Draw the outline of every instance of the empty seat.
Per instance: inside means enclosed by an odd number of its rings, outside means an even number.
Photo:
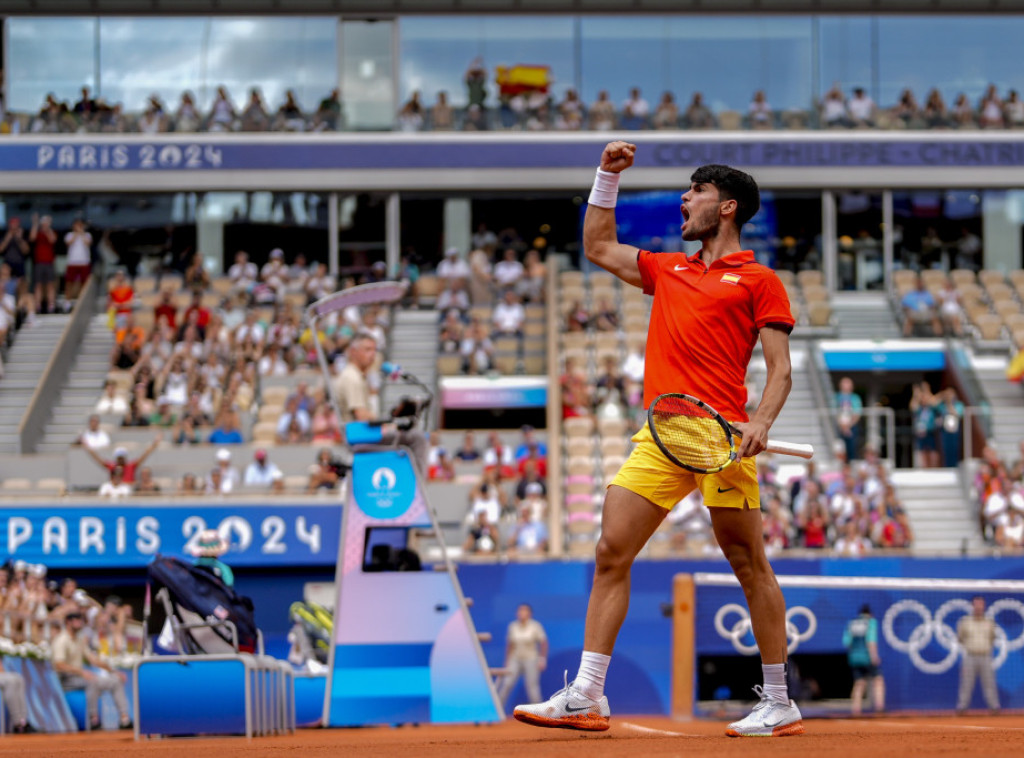
[[[918,273],[909,269],[897,269],[892,272],[893,283],[899,287],[905,285],[909,285],[910,289],[917,285],[916,284]]]
[[[567,271],[559,272],[559,283],[562,289],[570,287],[577,287],[582,288],[584,281],[584,276],[581,271],[569,270]]]
[[[35,489],[41,492],[57,494],[64,494],[66,490],[66,483],[64,479],[60,478],[44,478],[38,480],[35,485]]]
[[[814,302],[823,302],[829,300],[829,293],[826,287],[819,285],[805,285],[802,290],[804,299],[808,304]]]
[[[958,287],[962,284],[972,284],[976,283],[977,279],[975,272],[969,269],[955,269],[950,272],[950,278]]]
[[[998,283],[991,283],[985,287],[985,290],[991,300],[994,302],[1013,298],[1014,293],[1013,288],[1005,283],[1002,282]]]
[[[1017,301],[1013,299],[1003,299],[993,302],[993,308],[996,313],[1005,318],[1010,315],[1020,314],[1021,308],[1021,304]]]
[[[437,370],[439,375],[444,376],[449,376],[461,374],[462,360],[461,355],[453,354],[443,354],[438,356],[437,363]]]
[[[743,122],[743,118],[740,112],[732,110],[722,110],[717,114],[718,125],[721,130],[735,131],[741,129]]]
[[[992,284],[1006,284],[1006,277],[1001,271],[990,269],[984,269],[978,273],[977,277],[981,284],[987,288]]]
[[[569,556],[578,558],[593,557],[595,550],[595,545],[593,539],[589,537],[571,539],[568,546],[568,552]]]
[[[617,418],[602,418],[597,423],[598,431],[601,437],[623,436],[629,434],[629,429],[625,420]]]
[[[593,439],[588,436],[579,436],[577,437],[568,437],[566,441],[566,450],[569,457],[584,456],[593,455],[594,447]]]
[[[1002,314],[1004,323],[1012,333],[1020,329],[1024,329],[1024,313],[1018,312]]]
[[[974,321],[982,340],[995,340],[1000,339],[1003,324],[1001,319],[998,315],[992,314],[980,314]]]
[[[568,418],[563,421],[563,429],[568,437],[588,436],[593,433],[594,427],[594,421],[592,417],[572,417]]]
[[[625,456],[627,441],[624,437],[613,436],[601,439],[600,445],[603,457],[608,458]]]
[[[289,387],[278,385],[272,385],[270,386],[264,386],[261,391],[261,399],[264,404],[269,405],[277,405],[284,406],[289,392]]]
[[[928,269],[920,272],[920,276],[927,287],[931,287],[934,282],[939,286],[944,286],[948,278],[947,274],[943,271],[939,270]]]
[[[262,443],[270,441],[271,442],[276,440],[277,423],[274,421],[260,421],[253,425],[252,436],[253,442]]]
[[[824,276],[820,270],[811,270],[802,270],[796,274],[796,278],[801,287],[806,288],[809,286],[824,286]]]
[[[32,489],[32,483],[29,479],[22,477],[12,477],[3,480],[2,484],[0,484],[0,489],[12,491],[22,491]]]
[[[567,530],[569,534],[573,536],[582,535],[591,535],[597,530],[597,525],[593,519],[591,514],[579,513],[572,515],[569,519],[567,525]],[[590,514],[592,518],[585,518]]]
[[[265,403],[260,407],[257,418],[258,418],[258,422],[272,422],[276,423],[284,409],[284,405],[270,404]]]
[[[540,355],[527,355],[523,360],[523,370],[524,374],[531,375],[544,374],[546,371],[546,360],[544,356]]]
[[[570,457],[566,465],[566,469],[569,475],[593,475],[595,470],[595,464],[593,458],[586,456]]]
[[[596,289],[604,287],[610,288],[615,286],[616,278],[613,274],[603,271],[594,271],[589,274],[589,284],[592,289]]]
[[[827,327],[831,325],[832,313],[832,309],[830,304],[826,302],[812,302],[808,304],[808,322],[811,327]]]

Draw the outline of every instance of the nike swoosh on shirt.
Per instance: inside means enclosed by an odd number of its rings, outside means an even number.
[[[723,493],[734,490],[735,488],[736,487],[732,487],[724,489],[720,488],[717,489],[718,493]]]
[[[677,271],[688,270],[688,266],[683,266],[678,264],[674,266],[674,270]]]

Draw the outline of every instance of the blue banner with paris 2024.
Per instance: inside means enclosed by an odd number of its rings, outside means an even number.
[[[78,507],[26,507],[0,509],[0,551],[10,559],[43,564],[55,568],[121,568],[146,566],[157,553],[189,556],[200,533],[207,528],[217,529],[231,545],[224,560],[233,566],[333,566],[337,555],[341,513],[341,503],[295,505],[287,503],[222,505],[157,503]]]
[[[800,655],[846,654],[842,639],[848,622],[857,617],[862,606],[867,603],[878,623],[878,649],[886,691],[886,707],[890,710],[951,710],[956,706],[962,651],[957,638],[957,622],[971,611],[973,596],[979,595],[986,600],[986,614],[996,622],[996,641],[991,654],[1002,708],[1024,708],[1024,590],[955,587],[942,589],[861,587],[850,581],[847,586],[783,587],[787,610],[787,634],[790,657],[799,663]],[[757,651],[743,594],[738,586],[708,586],[697,583],[696,655],[722,655],[757,656]],[[970,707],[985,707],[979,684],[975,686]]]

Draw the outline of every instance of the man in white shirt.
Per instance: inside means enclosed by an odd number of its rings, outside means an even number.
[[[522,339],[522,327],[525,320],[525,312],[517,294],[512,290],[507,290],[501,303],[495,306],[492,316],[494,331],[491,337],[510,336],[515,336]]]
[[[853,121],[855,126],[860,126],[875,127],[876,107],[874,101],[866,94],[864,89],[857,86],[854,90],[854,96],[848,101],[847,106],[849,114]]]
[[[270,260],[261,268],[260,277],[263,283],[273,291],[277,300],[283,300],[289,279],[288,268],[284,262],[284,253],[282,249],[276,248],[270,252]]]
[[[622,112],[622,123],[625,128],[637,129],[645,126],[646,120],[650,110],[647,101],[641,97],[639,88],[635,87],[630,89],[630,97],[623,103]]]
[[[89,416],[87,429],[80,436],[78,442],[85,447],[94,450],[103,450],[110,446],[111,440],[108,433],[100,427],[100,420],[99,416],[94,414]]]
[[[237,489],[240,483],[239,471],[231,465],[231,452],[226,448],[221,448],[216,455],[217,466],[215,470],[219,472],[219,477],[210,477],[207,482],[207,491],[228,494]]]
[[[250,262],[246,251],[238,251],[235,255],[235,262],[228,270],[228,276],[232,283],[232,288],[233,292],[240,292],[249,293],[255,284],[259,276],[259,271],[255,263]]]
[[[524,275],[525,270],[523,265],[518,259],[514,249],[509,248],[504,251],[503,259],[494,266],[493,273],[494,282],[499,289],[512,288],[516,287]]]
[[[440,292],[435,305],[438,312],[443,314],[452,309],[457,310],[461,316],[469,309],[470,305],[469,297],[466,291],[464,281],[460,279],[450,279],[447,280],[445,289]],[[363,327],[364,332],[367,327]]]
[[[257,449],[254,453],[254,460],[246,468],[244,476],[244,484],[248,487],[272,487],[276,477],[280,477],[282,471],[273,463],[268,461],[266,449]]]
[[[470,271],[468,263],[460,257],[458,248],[454,247],[450,247],[446,250],[444,259],[437,265],[436,274],[440,279],[460,279],[464,282],[470,278]]]
[[[124,481],[124,468],[119,465],[114,467],[110,474],[110,479],[101,485],[98,492],[99,496],[115,500],[132,495],[133,487]]]
[[[74,300],[91,274],[91,252],[93,240],[92,235],[87,231],[85,221],[77,218],[73,223],[71,231],[66,234],[64,240],[67,247],[66,270],[65,274],[66,288],[66,296],[68,300]]]

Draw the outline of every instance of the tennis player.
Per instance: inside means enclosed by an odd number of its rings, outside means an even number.
[[[514,718],[532,725],[598,731],[609,729],[610,710],[603,686],[615,641],[628,609],[631,566],[637,554],[677,502],[698,487],[710,512],[714,534],[744,591],[762,660],[763,686],[753,687],[760,699],[749,715],[726,728],[729,736],[779,736],[803,733],[801,712],[788,695],[786,679],[787,644],[784,599],[764,551],[755,456],[765,448],[769,432],[791,389],[789,335],[794,323],[785,289],[773,271],[755,262],[753,253],[740,246],[740,229],[759,210],[759,190],[751,176],[730,167],[709,164],[696,170],[682,199],[682,239],[703,243],[699,253],[654,253],[617,242],[615,212],[619,174],[633,164],[636,145],[616,140],[604,149],[583,225],[586,258],[654,297],[647,341],[644,389],[645,406],[662,393],[686,393],[704,400],[742,432],[738,461],[717,474],[695,475],[676,466],[657,448],[646,425],[633,437],[636,447],[607,489],[580,667],[574,680],[544,703],[516,707]],[[759,406],[749,421],[745,411],[745,374],[754,346],[760,337],[768,374]]]

